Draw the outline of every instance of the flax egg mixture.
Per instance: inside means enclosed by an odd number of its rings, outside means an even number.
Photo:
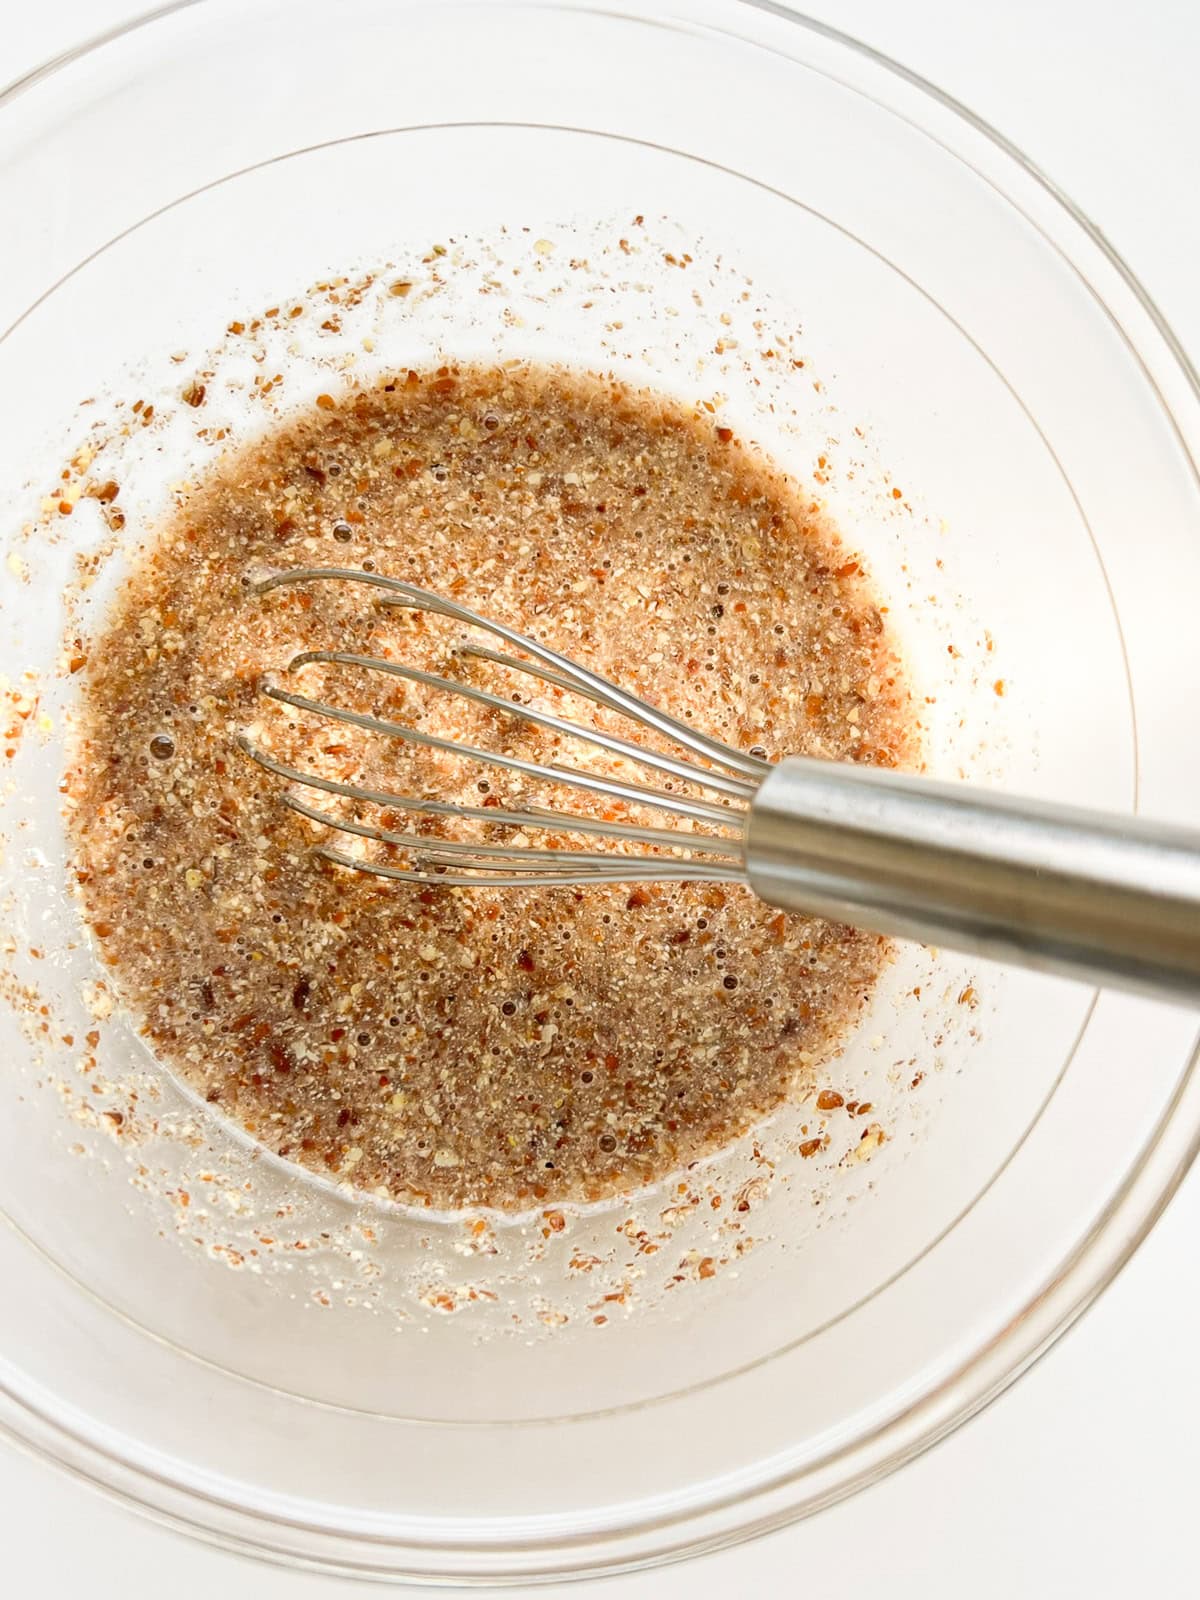
[[[325,1177],[413,1205],[521,1209],[549,1201],[594,1200],[650,1183],[730,1142],[786,1100],[807,1094],[859,1014],[890,954],[886,941],[847,927],[776,912],[739,885],[695,883],[468,889],[388,880],[331,863],[313,849],[325,842],[405,865],[396,847],[335,834],[285,806],[289,785],[242,753],[239,734],[283,765],[374,791],[504,809],[551,805],[612,820],[646,821],[635,809],[295,710],[260,693],[268,677],[306,696],[542,763],[568,759],[601,774],[629,774],[620,758],[484,707],[344,663],[287,668],[298,651],[338,649],[397,660],[648,744],[652,736],[564,691],[459,652],[461,624],[379,604],[362,585],[328,581],[255,593],[248,579],[265,568],[349,566],[409,580],[529,634],[733,746],[775,758],[794,752],[893,766],[914,759],[908,696],[878,595],[801,490],[712,420],[659,395],[556,369],[443,367],[316,399],[316,407],[223,461],[150,538],[89,653],[66,809],[83,908],[111,980],[161,1061],[268,1149]],[[387,828],[445,832],[440,819],[305,789],[331,815]],[[458,823],[459,837],[513,841],[512,828]]]

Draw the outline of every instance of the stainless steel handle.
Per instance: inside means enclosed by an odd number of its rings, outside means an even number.
[[[860,766],[795,757],[775,766],[755,795],[747,835],[747,866],[750,884],[763,899],[779,906],[1030,967],[1200,1002],[1200,832],[1037,801]]]

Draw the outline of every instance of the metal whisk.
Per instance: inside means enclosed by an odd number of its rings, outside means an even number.
[[[686,754],[674,755],[402,663],[346,651],[303,651],[289,662],[288,672],[320,662],[379,673],[462,699],[636,764],[646,775],[634,781],[559,762],[542,764],[310,698],[267,680],[262,693],[306,716],[355,725],[364,731],[618,802],[656,819],[644,826],[544,807],[473,806],[362,787],[279,762],[242,735],[242,751],[289,785],[412,816],[483,823],[512,832],[512,843],[486,843],[394,829],[329,812],[288,790],[283,803],[313,823],[399,849],[411,864],[404,867],[323,844],[317,853],[341,866],[405,882],[486,888],[693,880],[742,882],[773,905],[1019,964],[1176,997],[1200,1000],[1200,832],[925,779],[864,765],[790,757],[776,764],[724,744],[530,638],[440,596],[388,576],[356,569],[314,568],[271,573],[253,582],[255,592],[328,581],[366,586],[379,603],[443,617],[503,642],[516,656],[465,636],[458,651],[615,712]],[[552,848],[554,834],[595,838],[596,849]]]

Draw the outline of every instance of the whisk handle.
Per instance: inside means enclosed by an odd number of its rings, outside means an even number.
[[[746,834],[748,880],[760,897],[774,905],[1064,975],[1200,1002],[1200,832],[870,768],[796,757],[774,766],[755,797]]]

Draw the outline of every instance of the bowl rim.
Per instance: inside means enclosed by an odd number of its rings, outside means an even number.
[[[721,1502],[690,1506],[598,1536],[546,1541],[539,1550],[503,1541],[470,1549],[471,1568],[448,1570],[424,1547],[336,1532],[265,1510],[233,1506],[213,1493],[150,1470],[101,1447],[0,1374],[0,1435],[153,1520],[220,1548],[270,1562],[360,1578],[471,1583],[554,1581],[631,1571],[724,1548],[785,1526],[867,1487],[932,1446],[991,1403],[1037,1361],[1109,1287],[1160,1218],[1200,1150],[1200,1029],[1171,1095],[1134,1162],[1089,1228],[991,1345],[972,1353],[933,1390],[826,1460],[751,1486]],[[1089,216],[1020,148],[963,102],[882,51],[782,0],[725,0],[727,6],[776,18],[846,52],[924,98],[991,146],[1116,273],[1191,401],[1200,403],[1200,374],[1177,336],[1134,272]],[[143,29],[214,0],[171,0],[73,43],[0,88],[0,112],[32,88]],[[993,185],[1068,263],[1111,322],[1158,399],[1198,485],[1200,463],[1145,355],[1083,268],[1008,191]],[[638,0],[500,0],[504,4],[638,17]],[[685,14],[658,20],[684,31],[695,24]],[[966,157],[922,126],[921,130],[966,162]],[[809,1476],[817,1478],[808,1494],[796,1490]]]

